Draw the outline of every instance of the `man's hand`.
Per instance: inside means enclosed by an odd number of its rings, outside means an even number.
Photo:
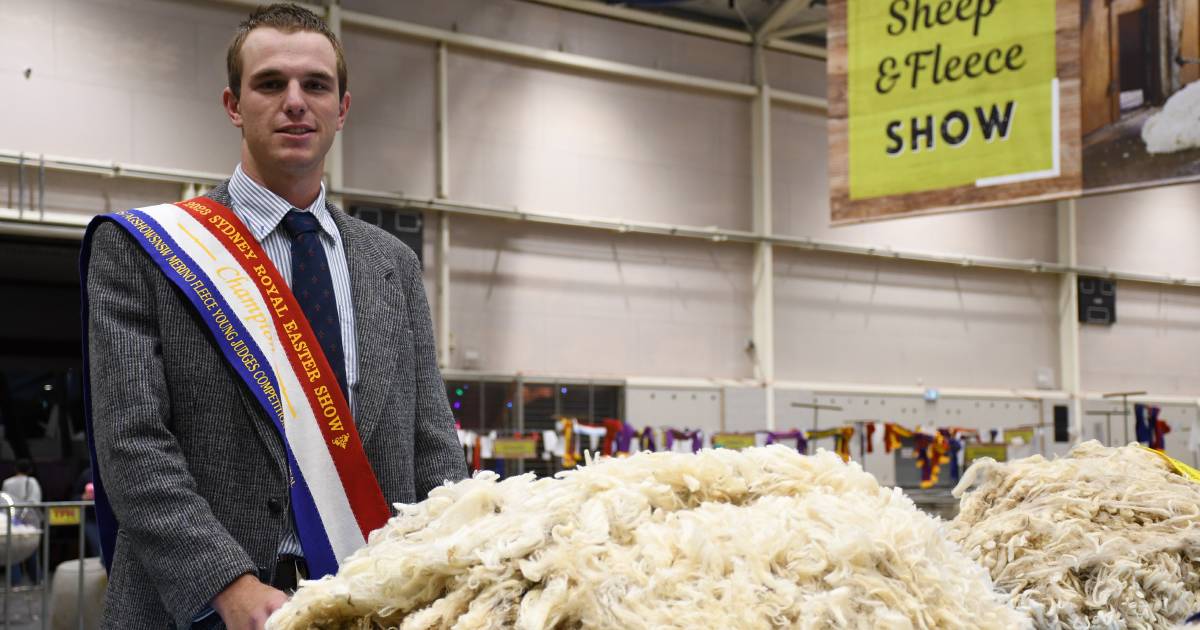
[[[213,607],[230,630],[262,630],[269,616],[288,601],[288,597],[283,592],[264,584],[251,574],[246,574],[238,578],[217,595],[213,601]]]

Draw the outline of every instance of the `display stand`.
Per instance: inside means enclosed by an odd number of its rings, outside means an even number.
[[[1101,396],[1106,399],[1119,398],[1122,400],[1124,436],[1123,446],[1129,443],[1129,412],[1128,397],[1133,396],[1147,395],[1145,391],[1137,391],[1135,392],[1124,392],[1106,393]]]

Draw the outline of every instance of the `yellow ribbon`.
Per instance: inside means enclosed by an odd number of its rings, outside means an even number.
[[[1169,463],[1178,473],[1194,482],[1200,482],[1200,471],[1188,465],[1165,454],[1164,452],[1149,448],[1143,445],[1138,446],[1161,457]]]

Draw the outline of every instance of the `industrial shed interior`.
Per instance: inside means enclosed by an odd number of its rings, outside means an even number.
[[[830,224],[824,1],[700,0],[613,3],[596,0],[339,0],[311,5],[343,39],[354,106],[324,165],[331,201],[402,239],[420,254],[447,399],[472,479],[445,491],[446,502],[485,493],[513,516],[480,514],[461,529],[487,548],[490,533],[613,515],[612,486],[657,500],[638,480],[652,477],[698,505],[759,506],[755,515],[713,513],[691,524],[648,516],[627,527],[686,547],[697,523],[771,527],[796,535],[769,548],[839,556],[829,541],[854,530],[895,537],[897,566],[934,565],[925,590],[896,594],[894,609],[857,610],[849,593],[873,593],[869,582],[820,587],[797,573],[795,600],[783,604],[707,581],[706,560],[692,558],[680,586],[620,598],[616,613],[583,601],[614,578],[572,565],[563,584],[526,574],[525,600],[459,593],[463,627],[488,627],[487,615],[529,627],[637,627],[633,620],[684,627],[1169,627],[1200,611],[1200,515],[1194,503],[1151,530],[1146,517],[1110,514],[1125,535],[1104,550],[1148,567],[1079,580],[1123,594],[1133,583],[1151,593],[1139,608],[1117,595],[1094,606],[1061,582],[1010,575],[1027,547],[1031,565],[1076,552],[1069,541],[1036,544],[1011,528],[1055,518],[1016,497],[1004,505],[1007,531],[981,495],[950,492],[963,479],[997,494],[1021,487],[1168,509],[1200,495],[1162,459],[1122,447],[1138,441],[1185,465],[1200,466],[1200,184],[1188,183],[849,225]],[[241,139],[220,108],[229,36],[255,2],[227,0],[13,0],[0,3],[0,300],[0,467],[7,477],[19,458],[33,459],[46,502],[78,500],[75,479],[88,464],[81,371],[79,249],[85,226],[95,215],[202,195],[233,172]],[[302,588],[276,627],[335,627],[357,621],[451,628],[453,618],[381,576],[370,586],[351,573],[337,576],[381,608],[334,609],[338,583]],[[424,554],[450,527],[432,502],[413,507],[388,526],[428,538],[374,539],[364,551],[395,562],[395,575],[460,575]],[[9,568],[4,622],[36,627],[59,614],[58,576],[32,581]],[[43,522],[43,560],[51,568],[79,557],[76,528]],[[1115,299],[1114,322],[1081,324],[1080,287]],[[719,471],[761,471],[743,504],[724,491]],[[646,583],[652,562],[635,558],[611,565],[631,583]],[[537,552],[570,564],[571,543],[557,538]],[[797,535],[814,512],[827,515],[826,534]],[[923,558],[897,540],[934,538]],[[647,450],[672,452],[660,458],[594,458]],[[755,559],[755,547],[730,543],[720,552]],[[739,618],[730,611],[770,605],[771,615]],[[871,572],[853,559],[837,558],[841,572]],[[98,602],[61,605],[89,618]],[[869,527],[879,513],[904,534]]]

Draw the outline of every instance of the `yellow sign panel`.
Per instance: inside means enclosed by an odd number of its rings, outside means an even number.
[[[968,444],[964,446],[964,466],[969,466],[974,460],[986,457],[990,457],[998,462],[1003,462],[1007,460],[1007,444]]]
[[[79,525],[80,521],[80,508],[76,507],[49,507],[49,525],[55,526]]]
[[[1023,444],[1032,444],[1034,440],[1035,432],[1034,428],[1028,428],[1024,429],[1008,429],[1004,430],[1004,443],[1013,444],[1019,437]]]
[[[493,441],[493,454],[495,458],[504,459],[527,459],[536,457],[537,446],[537,442],[536,438],[499,438]]]
[[[713,446],[716,448],[725,448],[739,450],[754,447],[756,444],[755,434],[719,433],[713,435]]]
[[[847,13],[850,200],[972,185],[981,186],[997,184],[1013,178],[1035,179],[1057,176],[1055,158],[1057,149],[1056,0],[848,0]]]

